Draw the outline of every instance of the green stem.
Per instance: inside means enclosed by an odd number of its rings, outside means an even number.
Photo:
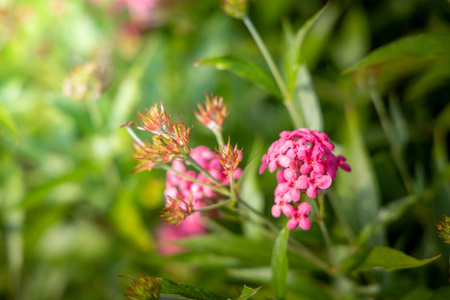
[[[213,181],[213,183],[219,186],[222,184],[215,178],[205,169],[199,164],[190,156],[186,156],[186,161],[190,163],[192,165],[199,171],[204,174],[211,180]]]
[[[222,148],[224,147],[224,143],[222,135],[222,132],[219,130],[212,130],[213,134],[214,134],[216,139],[218,143],[218,145],[221,149]]]
[[[300,243],[291,237],[288,237],[288,247],[295,252],[302,256],[306,258],[318,267],[326,271],[329,269],[329,266],[325,263],[311,251]],[[275,236],[277,235],[280,229],[263,215],[248,204],[239,197],[238,196],[237,201],[263,220],[263,221]]]
[[[318,218],[317,221],[318,223],[324,238],[325,243],[331,263],[333,267],[333,271],[336,272],[339,270],[339,266],[333,249],[332,246],[331,240],[326,226],[323,220],[323,216],[320,212],[324,212],[324,208],[322,207],[319,208],[316,202],[313,199],[312,203],[314,207],[318,214]],[[322,199],[322,200],[317,199],[318,204],[323,207],[323,194],[319,194],[318,197]]]
[[[231,201],[232,203],[232,199],[228,199],[208,206],[200,208],[195,210],[195,212],[199,212],[206,211],[219,208],[228,205]]]
[[[291,102],[291,98],[286,85],[283,80],[280,73],[269,52],[266,46],[252,22],[248,16],[243,17],[243,21],[250,33],[262,54],[276,82],[283,96],[284,102],[287,103]]]
[[[125,124],[125,128],[128,133],[139,146],[144,147],[145,147],[145,143],[139,138],[130,126],[126,125]]]
[[[374,105],[378,115],[384,132],[389,142],[390,146],[391,154],[402,179],[406,189],[410,194],[414,193],[414,186],[412,178],[410,177],[406,162],[403,157],[401,149],[397,145],[395,134],[394,127],[388,116],[387,112],[382,100],[381,96],[379,92],[374,86],[369,87],[370,97]]]

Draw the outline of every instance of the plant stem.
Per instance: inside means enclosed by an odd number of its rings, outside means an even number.
[[[144,147],[145,145],[145,144],[136,134],[130,126],[126,125],[122,127],[124,127],[128,133],[139,146]]]
[[[309,260],[318,267],[326,271],[329,271],[329,266],[325,263],[311,251],[300,243],[291,237],[288,237],[288,247],[295,252]],[[275,235],[276,236],[280,229],[273,223],[269,220],[262,214],[253,208],[239,197],[236,200],[256,215],[261,218],[264,222]]]
[[[322,198],[321,200],[317,199],[317,201],[321,207],[319,208],[317,204],[314,200],[312,202],[314,207],[318,214],[318,218],[317,221],[318,223],[324,238],[325,243],[331,263],[333,267],[333,271],[336,272],[338,271],[339,267],[336,257],[333,250],[331,240],[328,231],[324,222],[322,213],[324,212],[323,203],[323,194],[319,194],[317,198]]]
[[[219,130],[212,130],[213,134],[214,134],[216,139],[218,143],[218,145],[221,149],[222,148],[224,147],[224,143],[222,135],[222,132]]]
[[[221,201],[217,203],[204,207],[197,209],[195,209],[195,212],[199,212],[206,211],[219,208],[224,206],[232,202],[232,199],[228,199],[228,200]]]
[[[369,87],[370,97],[374,105],[381,123],[384,132],[389,142],[390,146],[391,154],[398,169],[403,182],[408,193],[412,194],[414,191],[414,186],[412,178],[410,177],[406,162],[405,161],[401,152],[401,150],[396,142],[394,127],[388,116],[387,112],[382,100],[381,96],[379,92],[374,86]]]
[[[221,184],[217,179],[213,177],[210,173],[199,164],[190,156],[186,156],[185,158],[187,162],[188,162],[196,168],[196,169],[204,174],[218,186],[222,185]]]
[[[280,90],[283,97],[285,103],[291,102],[291,98],[286,85],[283,80],[280,73],[269,52],[266,46],[252,22],[248,16],[243,17],[243,21],[250,33],[262,54],[276,82]]]

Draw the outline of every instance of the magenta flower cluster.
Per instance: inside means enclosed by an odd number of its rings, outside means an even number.
[[[275,190],[275,203],[272,208],[272,216],[279,217],[282,213],[286,216],[291,218],[287,225],[289,229],[294,229],[298,226],[304,230],[309,230],[311,223],[307,217],[310,212],[310,205],[305,202],[298,204],[300,200],[300,193],[303,192],[310,198],[316,198],[319,188],[324,190],[330,187],[333,179],[335,178],[338,167],[346,171],[350,171],[349,165],[345,163],[346,159],[342,156],[336,156],[331,152],[335,147],[329,140],[327,134],[317,131],[312,131],[306,128],[302,128],[294,131],[284,131],[280,133],[280,138],[269,147],[268,152],[262,158],[262,163],[259,173],[262,174],[267,166],[271,173],[278,169],[277,176],[278,185]]]

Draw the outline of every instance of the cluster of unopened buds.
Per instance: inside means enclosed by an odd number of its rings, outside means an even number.
[[[191,149],[188,144],[190,131],[181,120],[174,122],[170,114],[165,109],[162,103],[146,110],[145,115],[138,113],[141,123],[137,128],[152,133],[152,142],[144,142],[139,139],[131,128],[134,123],[128,123],[123,125],[135,140],[133,156],[137,163],[136,172],[149,171],[155,168],[167,169],[166,186],[164,194],[166,198],[165,207],[162,211],[162,215],[169,224],[180,225],[189,215],[189,226],[181,226],[176,234],[187,235],[204,231],[204,226],[196,211],[205,207],[216,203],[229,197],[231,193],[225,188],[240,177],[242,170],[237,167],[242,159],[242,150],[231,146],[229,140],[227,145],[222,144],[221,132],[224,120],[228,114],[222,98],[207,95],[204,107],[199,104],[199,112],[194,112],[200,123],[209,128],[216,136],[221,146],[217,148],[215,153],[205,146],[199,146]]]
[[[311,226],[311,222],[308,218],[311,208],[307,202],[300,202],[302,192],[306,194],[309,198],[316,198],[319,189],[325,190],[331,186],[332,180],[336,177],[336,173],[339,167],[346,171],[350,171],[350,167],[345,163],[346,159],[342,156],[336,156],[331,152],[335,146],[329,141],[329,137],[324,133],[317,131],[312,131],[306,128],[303,128],[292,131],[282,131],[279,139],[270,146],[267,153],[262,158],[262,164],[260,168],[261,175],[267,166],[271,173],[278,169],[277,176],[276,175],[278,184],[275,190],[274,204],[272,208],[272,216],[279,217],[281,213],[290,218],[287,224],[288,229],[294,229],[298,226],[304,230],[308,230]]]
[[[443,215],[443,219],[442,220],[438,220],[438,222],[435,221],[435,225],[437,228],[439,232],[439,236],[443,241],[445,243],[450,244],[450,216],[446,215]]]

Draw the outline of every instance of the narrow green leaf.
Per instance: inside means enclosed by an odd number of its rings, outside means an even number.
[[[391,61],[407,58],[425,59],[438,58],[450,58],[450,52],[447,50],[450,49],[450,34],[446,33],[427,33],[401,39],[376,49],[360,61],[348,69],[343,72],[348,73],[360,69]]]
[[[192,286],[180,283],[177,283],[168,279],[158,278],[158,280],[161,285],[161,299],[185,299],[208,300],[226,300],[227,298],[216,294],[206,289]],[[169,298],[172,296],[179,296],[182,298],[176,297],[178,298]]]
[[[374,247],[370,252],[367,257],[362,264],[357,267],[356,270],[361,270],[377,268],[381,268],[389,271],[401,269],[413,268],[417,267],[422,266],[440,257],[442,255],[438,255],[432,258],[419,260],[404,253],[398,250],[387,247]]]
[[[286,252],[287,240],[289,235],[289,231],[287,227],[284,227],[280,232],[276,240],[275,241],[272,253],[271,267],[272,269],[272,278],[271,282],[273,291],[275,295],[276,299],[284,299],[286,294],[287,279],[288,265],[288,261]]]
[[[255,159],[250,162],[247,165],[239,184],[241,193],[241,198],[246,200],[244,201],[258,212],[263,213],[264,209],[264,196],[259,185],[258,178],[258,169],[259,165]],[[242,224],[244,236],[255,239],[261,237],[264,233],[261,225],[262,219],[253,213],[248,213],[248,210],[244,209],[239,209],[239,214],[246,214],[251,222],[245,222]],[[256,139],[250,152],[249,157],[254,157],[261,152],[262,144],[262,139]],[[238,203],[240,207],[243,204]]]
[[[260,286],[256,288],[250,288],[245,285],[244,286],[243,290],[241,294],[237,299],[238,300],[245,300],[250,298],[256,294],[261,288],[263,286]]]
[[[284,61],[285,65],[288,87],[292,91],[294,87],[295,79],[298,73],[300,67],[300,63],[302,62],[301,55],[303,43],[306,35],[312,26],[318,19],[326,9],[328,6],[328,2],[325,6],[304,23],[294,36],[290,33],[286,31],[286,37],[289,39]]]
[[[398,149],[403,150],[409,138],[408,125],[405,118],[400,106],[398,99],[392,98],[394,97],[389,97],[389,101],[391,117],[393,126],[395,133],[396,141]]]
[[[213,67],[219,70],[226,70],[238,76],[251,81],[277,98],[281,99],[281,95],[279,90],[272,76],[261,67],[253,62],[239,58],[231,56],[223,56],[221,57],[217,57],[207,58],[201,59],[195,62],[196,67],[200,65]]]
[[[312,130],[316,130],[323,131],[323,120],[322,111],[320,105],[309,70],[307,68],[306,64],[302,64],[299,69],[298,72],[295,85],[295,96],[299,104],[301,114],[302,114],[305,126]]]
[[[348,162],[352,169],[348,174],[343,172],[339,174],[336,183],[337,192],[339,199],[345,199],[345,201],[336,201],[353,231],[358,234],[364,226],[376,220],[379,207],[379,195],[378,186],[374,172],[374,168],[367,149],[364,142],[358,112],[355,107],[350,107],[346,110],[347,114],[347,125],[343,128],[347,135],[345,143],[345,151],[343,154],[348,158]],[[374,239],[372,242],[376,244]]]
[[[0,127],[4,127],[7,130],[13,135],[15,139],[19,139],[19,133],[15,123],[13,119],[10,114],[6,111],[6,107],[0,102]]]

